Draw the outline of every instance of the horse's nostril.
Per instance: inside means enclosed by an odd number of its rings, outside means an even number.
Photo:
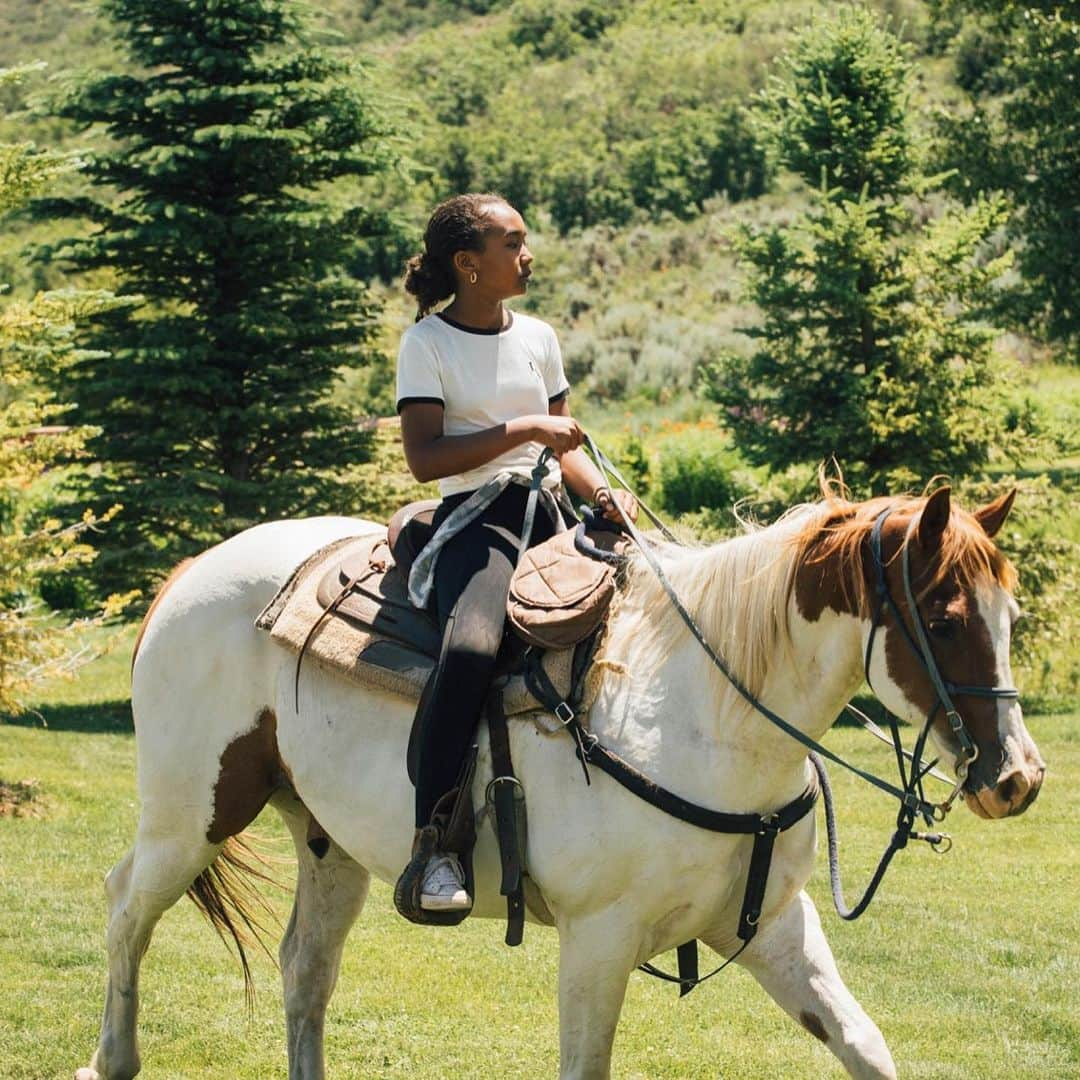
[[[1031,788],[1031,782],[1022,771],[1018,770],[1011,773],[999,782],[997,786],[997,793],[1000,798],[1009,805],[1013,805],[1025,797]]]

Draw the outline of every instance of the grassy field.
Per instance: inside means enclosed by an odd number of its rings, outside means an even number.
[[[950,822],[957,848],[940,859],[920,846],[901,854],[877,901],[863,920],[845,925],[832,913],[824,860],[811,885],[846,982],[883,1030],[904,1078],[1038,1077],[1042,1080],[1080,1076],[1080,1033],[1074,1005],[1080,981],[1076,820],[1080,810],[1080,715],[1028,718],[1050,767],[1040,800],[1024,818],[987,824],[962,811]],[[65,1077],[88,1060],[96,1041],[104,983],[102,876],[129,844],[137,816],[133,743],[125,698],[127,651],[122,649],[86,668],[78,681],[44,689],[39,714],[0,727],[0,777],[10,782],[35,780],[37,816],[0,816],[0,1078],[22,1080]],[[412,927],[394,915],[387,887],[377,885],[350,942],[326,1029],[330,1074],[337,1078],[542,1077],[557,1073],[556,938],[552,932],[529,927],[523,948],[506,949],[500,924],[478,921],[447,932]],[[152,1078],[261,1078],[286,1075],[279,983],[271,961],[255,957],[258,995],[253,1015],[245,1014],[239,967],[186,900],[163,918],[143,969],[142,1074]],[[616,1045],[614,1075],[621,1078],[739,1078],[836,1077],[844,1075],[828,1051],[785,1017],[744,972],[732,969],[680,1003],[671,987],[634,976]],[[890,829],[891,804],[853,780],[835,775],[849,896],[862,884]],[[887,769],[889,753],[852,729],[834,731],[830,745]],[[283,832],[270,814],[260,826],[283,844]],[[283,893],[274,900],[284,921],[290,900]]]

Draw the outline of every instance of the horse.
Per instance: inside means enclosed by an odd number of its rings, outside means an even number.
[[[324,1077],[323,1023],[348,932],[364,905],[371,875],[392,883],[410,855],[413,798],[404,763],[414,703],[382,691],[366,691],[312,662],[304,664],[294,701],[294,658],[252,624],[298,564],[332,541],[381,529],[379,524],[336,516],[262,523],[219,544],[177,569],[157,595],[135,643],[132,683],[141,810],[133,845],[106,877],[108,981],[100,1043],[76,1080],[127,1080],[141,1069],[136,1030],[139,966],[159,916],[186,893],[233,935],[245,913],[228,881],[245,867],[242,833],[268,802],[280,812],[295,841],[299,869],[294,906],[280,946],[290,1079]],[[1010,636],[1017,613],[1014,570],[992,540],[1012,507],[1012,492],[969,514],[942,488],[932,494],[852,502],[834,492],[715,546],[655,549],[671,586],[689,607],[705,638],[754,697],[812,739],[821,738],[866,677],[880,701],[908,724],[928,723],[942,760],[958,769],[965,804],[980,818],[999,819],[1023,812],[1034,800],[1046,771],[1013,691],[964,698],[959,709],[972,751],[965,754],[954,717],[938,711],[934,683],[905,640],[924,625],[940,670],[961,689],[1011,685]],[[702,830],[651,807],[604,774],[585,784],[568,736],[515,720],[509,735],[517,774],[528,795],[528,871],[559,935],[560,1078],[606,1078],[628,978],[639,964],[695,937],[723,957],[732,957],[752,838]],[[629,563],[596,662],[602,678],[587,721],[593,734],[656,783],[717,811],[769,813],[804,792],[812,775],[805,747],[764,717],[707,658],[644,560]],[[806,886],[817,846],[813,813],[777,837],[756,936],[736,959],[794,1020],[822,1040],[855,1078],[893,1078],[897,1071],[883,1036],[842,981]],[[499,859],[492,827],[483,825],[476,844],[474,917],[500,916]],[[881,572],[897,604],[877,616],[869,542],[878,519]],[[472,797],[479,806],[492,773],[488,739],[482,734]],[[331,840],[324,858],[315,858],[305,840],[313,818]],[[903,594],[902,561],[908,564],[916,612]]]

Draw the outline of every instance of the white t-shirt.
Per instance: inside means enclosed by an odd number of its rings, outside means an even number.
[[[438,314],[431,314],[409,328],[402,337],[397,365],[397,411],[410,402],[432,402],[444,405],[443,431],[446,436],[464,435],[491,428],[524,415],[548,414],[550,404],[565,396],[569,389],[555,332],[548,324],[534,317],[514,312],[509,326],[500,331],[479,331],[463,327]],[[525,442],[477,468],[438,481],[442,497],[476,489],[505,469],[528,478],[544,445],[539,442]],[[552,488],[562,480],[557,461],[552,461],[543,486]]]

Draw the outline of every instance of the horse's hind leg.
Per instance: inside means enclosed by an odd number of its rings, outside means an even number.
[[[832,1051],[852,1076],[864,1080],[896,1080],[896,1070],[890,1053],[880,1031],[847,989],[838,971],[813,903],[804,891],[775,919],[765,925],[739,960],[779,1005]]]
[[[221,849],[199,837],[185,841],[157,831],[144,815],[139,825],[135,844],[107,876],[105,886],[109,908],[107,937],[108,982],[104,1015],[99,1043],[89,1067],[77,1070],[75,1080],[128,1080],[139,1072],[140,1066],[136,1026],[137,1022],[139,969],[154,927],[163,913],[180,898]]]
[[[294,796],[283,794],[273,800],[293,835],[298,857],[297,889],[293,909],[279,952],[283,980],[290,1080],[324,1080],[323,1041],[325,1010],[336,983],[344,944],[348,933],[363,907],[368,891],[369,873],[332,842],[322,859],[315,858],[306,843],[309,818],[306,809]]]

